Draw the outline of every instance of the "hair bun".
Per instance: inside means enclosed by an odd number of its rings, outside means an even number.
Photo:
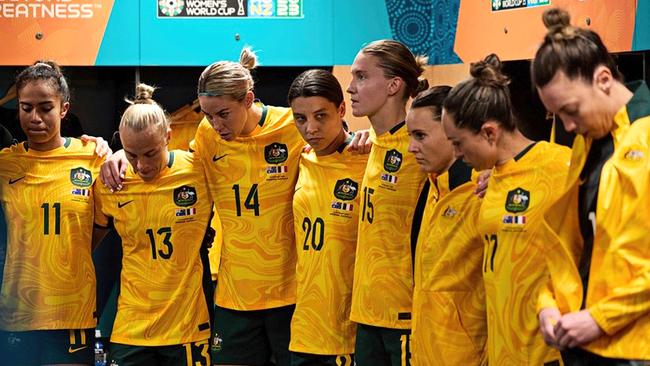
[[[558,8],[552,8],[547,10],[543,13],[542,18],[544,24],[546,28],[550,30],[560,28],[560,29],[565,27],[570,26],[570,14],[566,11],[562,9]]]
[[[542,16],[543,22],[548,31],[547,36],[556,41],[573,39],[577,34],[577,29],[570,25],[570,14],[565,10],[558,8],[552,8],[545,11]]]
[[[249,47],[244,47],[241,52],[240,55],[239,63],[245,68],[249,70],[253,70],[258,64],[258,60],[256,55],[254,51]]]
[[[416,88],[411,96],[414,97],[415,97],[422,92],[428,89],[429,87],[429,83],[427,79],[422,77],[420,78],[418,78],[418,83],[417,88]]]
[[[141,103],[150,104],[152,101],[153,94],[156,88],[143,83],[141,83],[136,86],[136,90],[134,103]]]
[[[509,78],[501,72],[502,64],[500,60],[496,54],[490,54],[481,61],[470,64],[470,73],[481,85],[488,86],[502,87],[507,86],[510,82]]]

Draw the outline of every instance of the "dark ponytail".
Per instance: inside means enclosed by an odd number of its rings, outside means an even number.
[[[456,127],[469,129],[475,132],[479,132],[484,123],[489,120],[497,121],[506,131],[514,131],[516,127],[512,112],[512,104],[509,89],[510,79],[501,71],[502,67],[501,62],[496,54],[489,54],[484,60],[470,64],[470,73],[472,77],[460,83],[451,90],[444,104],[444,109],[454,119]]]

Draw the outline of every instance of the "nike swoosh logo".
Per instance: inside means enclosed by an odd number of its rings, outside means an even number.
[[[132,200],[122,203],[118,202],[118,208],[121,208],[130,203],[134,201]]]
[[[74,353],[84,349],[88,347],[87,344],[86,346],[78,347],[79,348],[74,348],[71,346],[70,346],[68,351],[70,352],[68,353]]]
[[[9,182],[10,185],[15,183],[23,179],[24,178],[26,177],[24,176],[21,177],[16,179],[10,179]]]
[[[225,154],[217,157],[216,155],[212,157],[214,158],[212,159],[214,163],[215,162],[218,161],[222,159],[229,154]]]
[[[303,187],[297,187],[296,189],[295,187],[294,193],[301,189]]]

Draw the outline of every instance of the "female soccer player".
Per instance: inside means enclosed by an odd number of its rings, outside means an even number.
[[[243,49],[239,62],[224,61],[213,63],[204,70],[198,82],[198,92],[201,108],[206,117],[200,124],[191,147],[202,159],[207,168],[208,181],[222,225],[223,243],[216,298],[215,321],[214,360],[216,364],[263,365],[272,355],[280,365],[289,365],[289,334],[296,294],[295,272],[296,260],[292,213],[293,190],[297,179],[299,157],[304,143],[294,124],[291,109],[269,106],[255,100],[253,89],[254,84],[250,71],[256,66],[257,60],[254,53],[248,49]]]
[[[209,350],[210,327],[208,301],[202,285],[203,276],[208,274],[207,251],[203,239],[210,221],[212,207],[202,163],[190,153],[182,151],[168,151],[167,147],[171,134],[169,118],[158,104],[151,99],[153,88],[141,83],[137,89],[135,101],[124,113],[120,122],[120,137],[129,164],[121,191],[112,193],[103,185],[96,190],[95,223],[103,228],[113,224],[122,240],[123,252],[120,289],[117,312],[111,336],[110,360],[114,363],[122,366],[137,365],[211,365]]]
[[[415,245],[427,194],[423,189],[427,180],[426,175],[421,172],[415,159],[408,151],[409,140],[404,120],[406,116],[406,104],[409,98],[428,87],[426,80],[420,78],[427,58],[415,57],[407,47],[397,41],[379,40],[365,46],[357,55],[352,66],[352,80],[347,90],[351,97],[351,106],[354,116],[367,116],[371,122],[373,146],[360,190],[361,206],[352,302],[351,319],[358,323],[355,356],[357,365],[408,365],[410,361],[409,346],[413,289],[413,262]]]
[[[485,292],[483,286],[476,286],[482,279],[482,265],[483,243],[476,229],[480,201],[474,193],[477,184],[471,181],[472,170],[459,159],[455,159],[453,146],[444,133],[441,121],[442,105],[451,88],[447,86],[437,86],[421,93],[414,99],[406,118],[406,122],[410,138],[409,152],[413,154],[422,170],[429,175],[431,186],[418,239],[415,262],[412,337],[412,360],[414,365],[487,365],[486,343],[487,331],[485,309]]]
[[[563,355],[568,365],[633,365],[650,363],[650,242],[647,235],[650,228],[648,209],[650,193],[648,147],[650,140],[650,91],[643,80],[624,84],[614,61],[598,35],[590,30],[571,26],[569,14],[563,10],[551,9],[542,16],[548,32],[532,63],[532,79],[546,108],[560,117],[567,131],[577,132],[573,147],[573,155],[565,193],[546,219],[553,233],[548,242],[559,244],[549,254],[553,292],[547,291],[541,296],[539,320],[546,341],[565,351]]]
[[[94,202],[94,183],[103,159],[95,151],[97,145],[70,138],[62,138],[60,132],[61,120],[69,109],[70,94],[67,82],[58,65],[52,62],[37,62],[20,73],[16,79],[20,124],[27,137],[25,142],[0,151],[0,199],[4,213],[7,231],[2,240],[4,266],[0,299],[0,358],[8,364],[44,364],[89,365],[93,362],[94,328],[96,324],[95,307],[95,274],[91,256],[91,248]]]
[[[272,357],[278,365],[289,365],[290,322],[295,303],[295,275],[296,253],[293,228],[292,201],[298,170],[298,161],[304,142],[294,124],[291,109],[264,105],[255,99],[253,79],[250,72],[257,64],[256,55],[248,48],[242,51],[239,62],[221,61],[208,66],[200,76],[197,89],[201,108],[206,117],[200,124],[191,148],[204,163],[209,187],[222,223],[223,239],[221,259],[216,297],[214,342],[211,346],[215,364],[263,365]],[[114,188],[121,188],[121,179],[116,158],[104,171],[104,182]],[[349,148],[367,149],[364,140],[356,137]]]
[[[454,87],[445,101],[442,120],[445,133],[454,145],[457,157],[461,158],[476,170],[492,169],[487,191],[480,208],[478,230],[484,242],[483,280],[486,292],[488,335],[487,346],[489,363],[499,365],[540,365],[550,362],[559,362],[560,357],[557,351],[545,344],[539,332],[535,309],[535,295],[546,282],[548,275],[543,259],[545,244],[536,233],[542,222],[543,215],[558,195],[557,184],[566,178],[570,150],[551,143],[530,141],[519,132],[514,120],[508,87],[509,79],[501,71],[501,63],[496,55],[489,55],[483,61],[471,64],[471,78]]]
[[[337,80],[330,72],[322,70],[309,70],[298,76],[291,85],[288,96],[296,126],[304,140],[311,146],[311,151],[301,153],[299,176],[293,200],[293,211],[297,253],[297,265],[296,269],[297,291],[296,307],[291,324],[291,340],[289,348],[292,352],[292,365],[353,365],[356,325],[349,320],[355,256],[360,197],[360,188],[368,156],[350,153],[347,148],[354,136],[347,129],[343,120],[345,109],[341,87]]]

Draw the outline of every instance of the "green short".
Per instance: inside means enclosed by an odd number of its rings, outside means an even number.
[[[0,365],[25,366],[48,364],[94,364],[94,328],[90,329],[56,330],[40,330],[16,332],[0,331]]]
[[[351,366],[355,365],[354,360],[354,354],[338,355],[320,355],[295,352],[291,352],[291,366]]]
[[[209,348],[209,340],[207,340],[183,344],[164,346],[137,346],[114,343],[110,343],[109,360],[109,365],[115,364],[121,366],[211,366],[211,358]]]
[[[363,324],[358,324],[355,348],[355,357],[357,366],[410,366],[410,360],[411,356],[410,351],[410,329],[394,329],[370,326]]]
[[[273,360],[277,366],[289,366],[291,358],[288,348],[290,337],[290,322],[296,305],[262,310],[248,311],[238,311],[215,306],[214,326],[214,334],[212,348],[212,356],[215,364],[262,366]]]

